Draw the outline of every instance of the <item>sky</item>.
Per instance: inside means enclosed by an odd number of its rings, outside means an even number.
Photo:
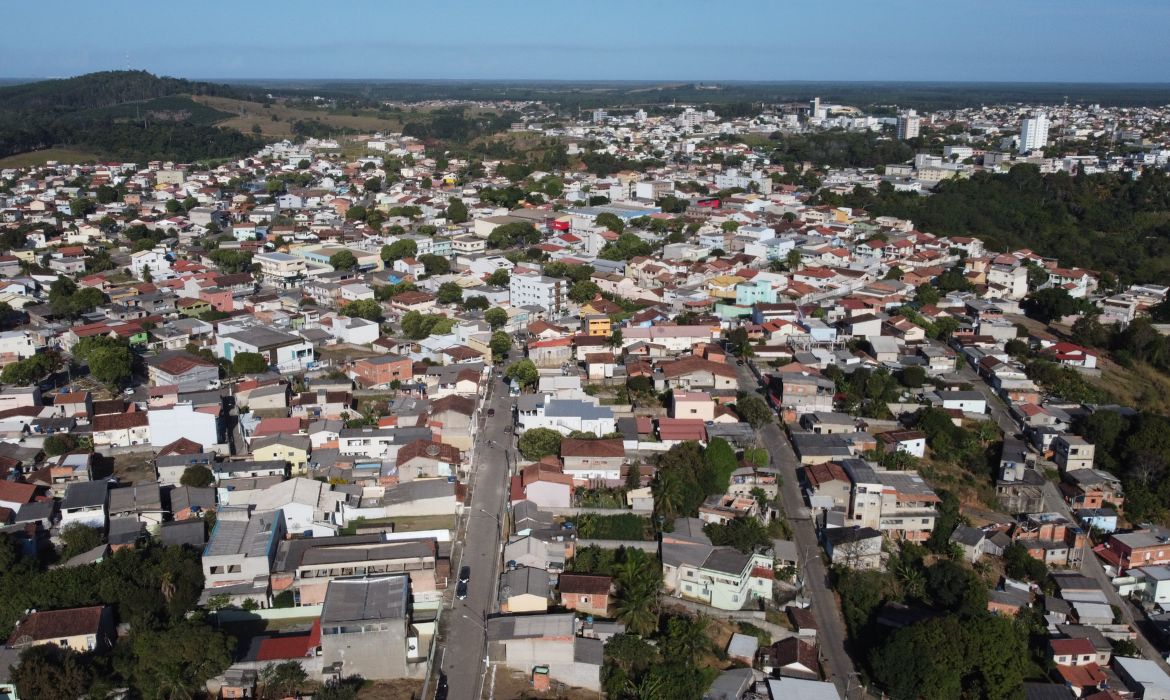
[[[251,78],[620,80],[1122,82],[1170,82],[1170,43],[1159,37],[1170,25],[1170,1],[1156,0],[743,0],[739,2],[676,0],[490,0],[331,0],[207,0],[201,3],[111,1],[67,3],[65,21],[52,21],[39,3],[13,3],[5,9],[6,39],[0,46],[0,76],[26,78],[60,77],[127,67],[175,77],[230,80]]]

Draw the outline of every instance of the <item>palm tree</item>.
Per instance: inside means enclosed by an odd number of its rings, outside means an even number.
[[[620,587],[615,608],[617,618],[623,622],[631,633],[646,636],[653,633],[658,628],[658,592],[657,587],[644,584],[629,587]]]
[[[663,680],[659,675],[648,673],[643,676],[639,682],[635,684],[632,678],[627,681],[627,689],[629,697],[634,697],[640,700],[661,700],[664,696]]]
[[[700,614],[698,617],[678,617],[670,620],[668,635],[670,639],[670,645],[682,655],[686,656],[693,664],[697,662],[698,657],[710,649],[711,641],[707,634],[709,626],[709,618]]]
[[[661,471],[657,476],[652,485],[652,491],[654,498],[655,506],[659,511],[659,515],[671,522],[684,508],[685,495],[681,479],[669,471]]]
[[[169,605],[175,593],[175,586],[172,572],[168,571],[163,571],[160,577],[160,592],[164,599]]]

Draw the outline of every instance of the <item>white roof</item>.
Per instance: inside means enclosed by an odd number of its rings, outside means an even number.
[[[773,700],[842,700],[836,687],[831,683],[827,682],[807,680],[786,677],[778,679],[768,679],[769,694]]]

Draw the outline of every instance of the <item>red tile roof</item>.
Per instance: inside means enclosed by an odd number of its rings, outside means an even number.
[[[81,635],[96,634],[99,629],[104,606],[89,607],[37,612],[32,613],[17,625],[8,641],[9,646],[23,645],[44,640],[54,640]]]

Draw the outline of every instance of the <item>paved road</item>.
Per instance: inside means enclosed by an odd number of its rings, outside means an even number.
[[[811,609],[818,625],[818,643],[829,678],[847,698],[863,697],[857,682],[855,668],[845,649],[846,630],[835,596],[830,586],[827,569],[821,556],[814,525],[799,489],[797,474],[798,460],[785,434],[777,424],[773,423],[760,430],[761,443],[769,450],[772,466],[779,470],[781,481],[780,493],[785,513],[793,527],[794,537],[802,563],[802,575],[806,583],[805,594],[811,601]],[[739,390],[755,394],[760,384],[747,365],[737,367]]]
[[[453,576],[458,576],[460,566],[470,566],[471,574],[466,600],[452,598],[451,609],[443,612],[448,618],[444,638],[440,641],[441,668],[448,676],[449,696],[452,700],[468,700],[481,697],[486,670],[486,620],[495,610],[495,601],[503,533],[508,474],[508,460],[505,452],[512,441],[504,429],[510,422],[510,401],[506,387],[495,375],[481,414],[481,425],[472,459],[471,499],[464,512],[462,546],[453,564]],[[495,417],[487,416],[488,409],[495,409]]]

